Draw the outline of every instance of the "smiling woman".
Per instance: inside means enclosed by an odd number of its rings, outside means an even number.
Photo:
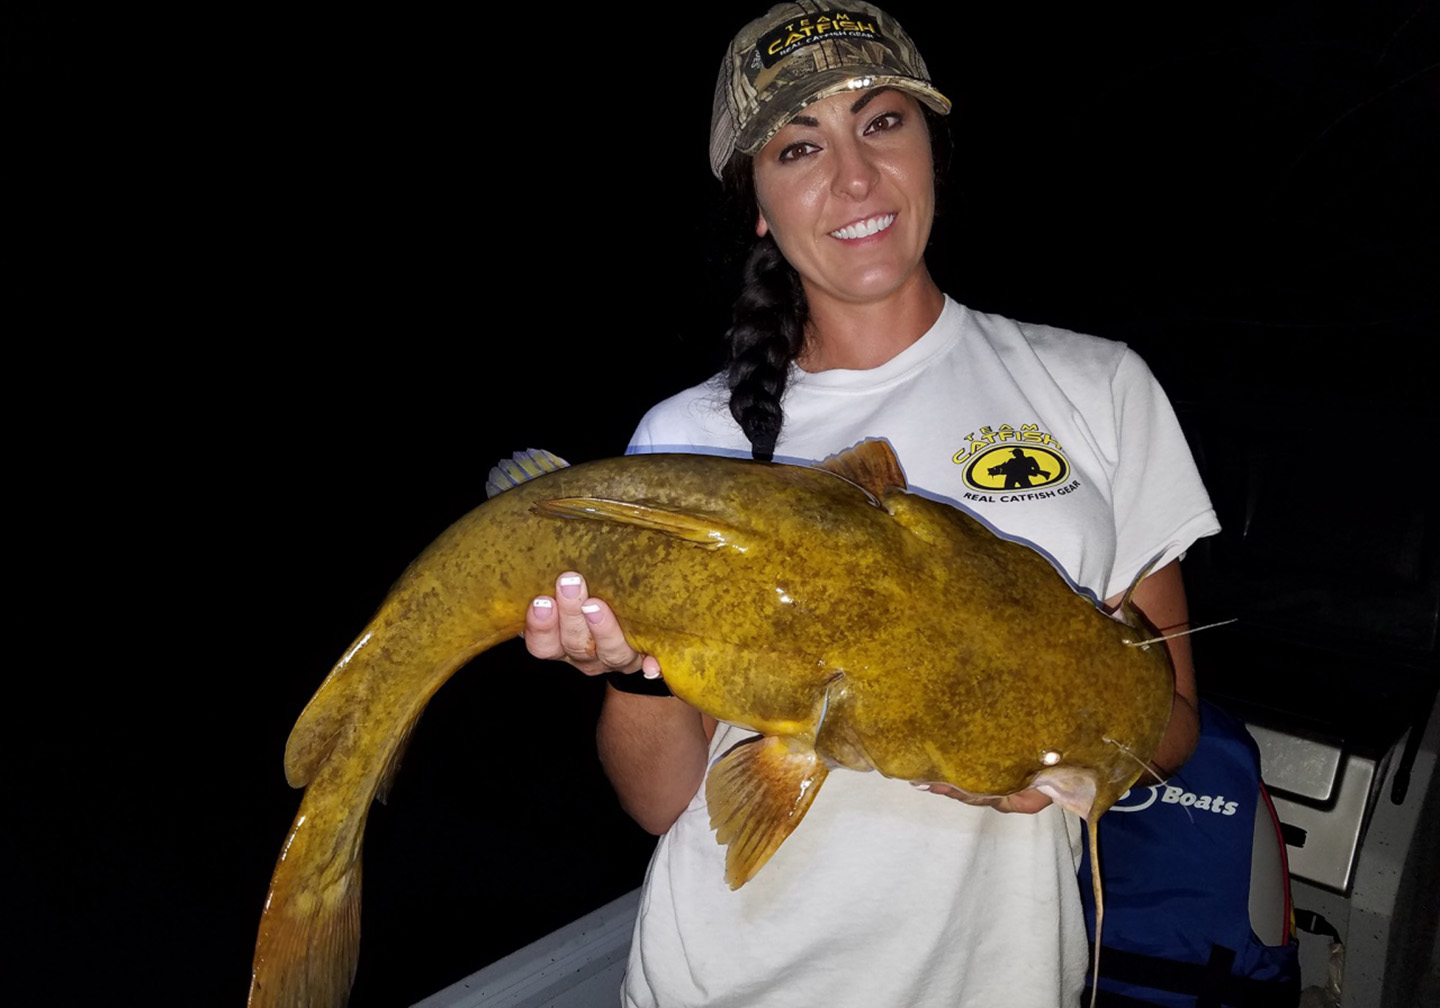
[[[858,98],[844,93],[818,100],[780,129],[754,159],[758,237],[772,236],[786,261],[799,273],[810,313],[812,336],[800,355],[800,365],[808,370],[872,367],[889,359],[919,338],[939,315],[944,298],[922,261],[934,218],[934,178],[929,135],[917,101],[896,89],[871,89]],[[874,326],[873,319],[888,318],[887,326]]]
[[[1218,526],[1172,411],[1144,364],[1122,344],[973,311],[944,295],[924,258],[935,216],[938,125],[950,109],[909,35],[887,14],[863,2],[835,8],[808,0],[780,5],[741,29],[724,55],[712,112],[711,170],[740,192],[755,235],[727,339],[731,354],[725,372],[652,408],[632,438],[631,451],[683,451],[815,462],[871,437],[889,441],[915,489],[970,507],[1001,533],[1039,546],[1090,598],[1117,600],[1134,581],[1134,604],[1167,630],[1183,626],[1187,616],[1177,556]],[[838,772],[764,870],[732,893],[703,789],[708,767],[754,733],[713,720],[666,693],[658,659],[634,651],[605,601],[589,597],[582,572],[568,571],[529,611],[525,642],[532,653],[612,676],[597,732],[602,763],[626,812],[661,838],[648,873],[623,993],[626,1006],[769,1006],[813,1004],[1050,1008],[1077,1003],[1088,963],[1075,870],[1078,826],[1037,786],[1002,795],[959,797],[943,780],[912,789],[874,774]],[[1194,676],[1183,637],[1168,646],[1175,670],[1173,714],[1153,763],[1178,768],[1196,741]],[[920,675],[908,649],[924,649],[932,634],[900,643],[876,680]],[[1036,639],[1046,635],[1045,614],[1036,613]],[[856,739],[857,753],[881,741]]]

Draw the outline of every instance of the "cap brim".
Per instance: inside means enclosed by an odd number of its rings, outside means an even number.
[[[951,109],[951,101],[929,84],[912,77],[898,75],[878,67],[869,72],[863,67],[850,66],[816,73],[797,83],[780,89],[751,120],[735,139],[734,149],[749,155],[757,153],[787,124],[807,106],[819,100],[850,91],[867,91],[879,88],[892,88],[909,94],[940,115],[948,115]]]

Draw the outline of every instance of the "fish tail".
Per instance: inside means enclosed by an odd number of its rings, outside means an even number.
[[[292,785],[307,789],[278,859],[258,931],[248,1008],[343,1008],[348,999],[358,960],[361,889],[361,855],[366,821],[373,800],[387,791],[412,730],[433,693],[474,655],[516,634],[514,621],[460,618],[448,606],[412,606],[399,619],[390,616],[390,602],[340,660],[300,716],[286,744],[286,775]]]
[[[348,999],[358,960],[361,878],[359,859],[330,886],[296,899],[272,886],[260,927],[246,1008],[343,1008]]]
[[[258,930],[247,1008],[342,1008],[347,1003],[358,960],[361,902],[361,859],[364,831],[371,802],[395,771],[403,745],[423,708],[423,700],[376,749],[360,752],[350,731],[330,746],[308,787],[276,864]]]

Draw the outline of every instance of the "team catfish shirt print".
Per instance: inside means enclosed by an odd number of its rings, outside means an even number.
[[[1219,528],[1170,405],[1141,359],[1123,344],[974,311],[947,298],[937,322],[915,343],[876,369],[808,372],[793,367],[784,405],[786,419],[776,451],[776,460],[819,461],[866,438],[883,437],[891,443],[913,491],[964,507],[1002,534],[1037,546],[1082,590],[1100,600],[1120,594],[1146,565],[1162,566],[1198,538]],[[717,379],[660,403],[642,422],[631,451],[704,451],[749,455],[749,445],[728,413],[723,380]]]

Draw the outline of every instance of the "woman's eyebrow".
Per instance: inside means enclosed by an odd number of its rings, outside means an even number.
[[[871,101],[877,97],[894,89],[888,86],[882,86],[868,91],[849,107],[852,114],[857,114]]]
[[[870,102],[877,97],[895,89],[887,86],[882,86],[868,91],[855,101],[850,108],[851,115],[858,114]],[[818,120],[808,115],[798,114],[791,119],[787,125],[794,124],[813,128],[819,126]]]

